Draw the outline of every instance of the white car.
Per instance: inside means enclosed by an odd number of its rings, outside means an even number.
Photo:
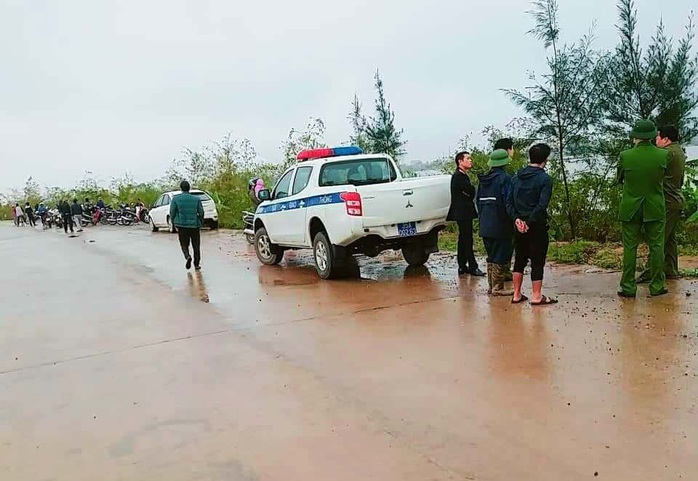
[[[167,228],[169,232],[176,232],[175,228],[172,224],[170,217],[170,204],[173,198],[183,192],[179,191],[172,191],[164,193],[158,198],[149,211],[151,228],[153,232],[157,232],[161,228]],[[196,196],[201,199],[204,210],[204,225],[208,226],[212,229],[218,229],[218,213],[215,203],[208,193],[195,189],[191,189],[189,193]]]
[[[422,266],[432,253],[438,251],[438,232],[446,226],[446,219],[450,204],[450,175],[404,179],[397,165],[390,156],[381,154],[363,155],[359,147],[341,147],[332,149],[317,149],[301,152],[298,156],[298,162],[282,175],[271,192],[262,189],[258,196],[263,201],[257,208],[252,229],[246,229],[245,234],[254,235],[257,257],[265,265],[279,264],[286,249],[313,249],[317,273],[325,280],[340,275],[343,265],[355,254],[362,254],[372,257],[387,249],[402,250],[403,257],[411,266]]]

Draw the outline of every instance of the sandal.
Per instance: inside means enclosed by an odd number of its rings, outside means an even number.
[[[548,305],[557,304],[559,301],[556,299],[545,296],[542,296],[541,301],[539,302],[531,302],[530,304],[533,306],[544,305]]]
[[[528,297],[524,295],[523,294],[519,300],[514,300],[512,297],[511,303],[514,304],[518,304],[523,302],[528,301]]]

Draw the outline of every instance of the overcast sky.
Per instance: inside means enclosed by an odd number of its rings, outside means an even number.
[[[526,87],[528,69],[540,70],[545,58],[539,42],[524,33],[532,26],[525,0],[462,1],[346,0],[243,1],[217,0],[107,0],[93,1],[1,0],[0,5],[0,93],[0,156],[2,167],[0,190],[21,186],[31,174],[43,185],[71,186],[90,169],[104,182],[127,171],[138,181],[159,177],[184,147],[198,148],[232,130],[233,136],[250,138],[264,159],[279,160],[279,146],[291,127],[302,128],[313,115],[326,121],[328,143],[344,143],[350,132],[347,116],[354,93],[360,95],[366,109],[372,107],[374,70],[380,69],[398,127],[404,128],[409,159],[428,160],[448,152],[464,134],[479,132],[485,124],[502,125],[520,113],[498,89]],[[559,0],[564,40],[576,40],[597,19],[597,46],[610,47],[616,43],[614,0]],[[648,41],[661,14],[671,35],[681,35],[693,0],[673,0],[660,10],[658,1],[637,0],[642,38]]]

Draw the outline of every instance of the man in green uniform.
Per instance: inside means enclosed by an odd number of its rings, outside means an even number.
[[[665,126],[660,129],[656,139],[656,145],[667,150],[669,154],[664,181],[664,188],[666,207],[666,221],[664,243],[665,241],[664,253],[665,257],[664,270],[667,279],[675,279],[679,277],[678,260],[678,244],[676,236],[684,205],[682,190],[685,174],[686,155],[679,142],[679,134],[677,128],[673,126]],[[638,279],[638,283],[649,282],[650,278],[649,263]]]
[[[636,296],[637,286],[635,277],[637,264],[637,250],[642,231],[644,230],[645,238],[650,250],[650,273],[651,279],[649,288],[651,296],[659,296],[667,293],[664,270],[664,234],[666,218],[664,190],[663,184],[668,158],[668,151],[654,146],[651,142],[657,135],[656,125],[651,120],[642,120],[636,123],[630,135],[635,144],[634,148],[622,152],[618,172],[619,182],[623,184],[623,193],[619,208],[619,218],[622,224],[623,249],[623,269],[618,296],[631,298]]]

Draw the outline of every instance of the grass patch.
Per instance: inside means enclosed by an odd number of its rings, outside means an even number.
[[[698,278],[698,269],[680,269],[680,273],[681,277],[688,278]]]

